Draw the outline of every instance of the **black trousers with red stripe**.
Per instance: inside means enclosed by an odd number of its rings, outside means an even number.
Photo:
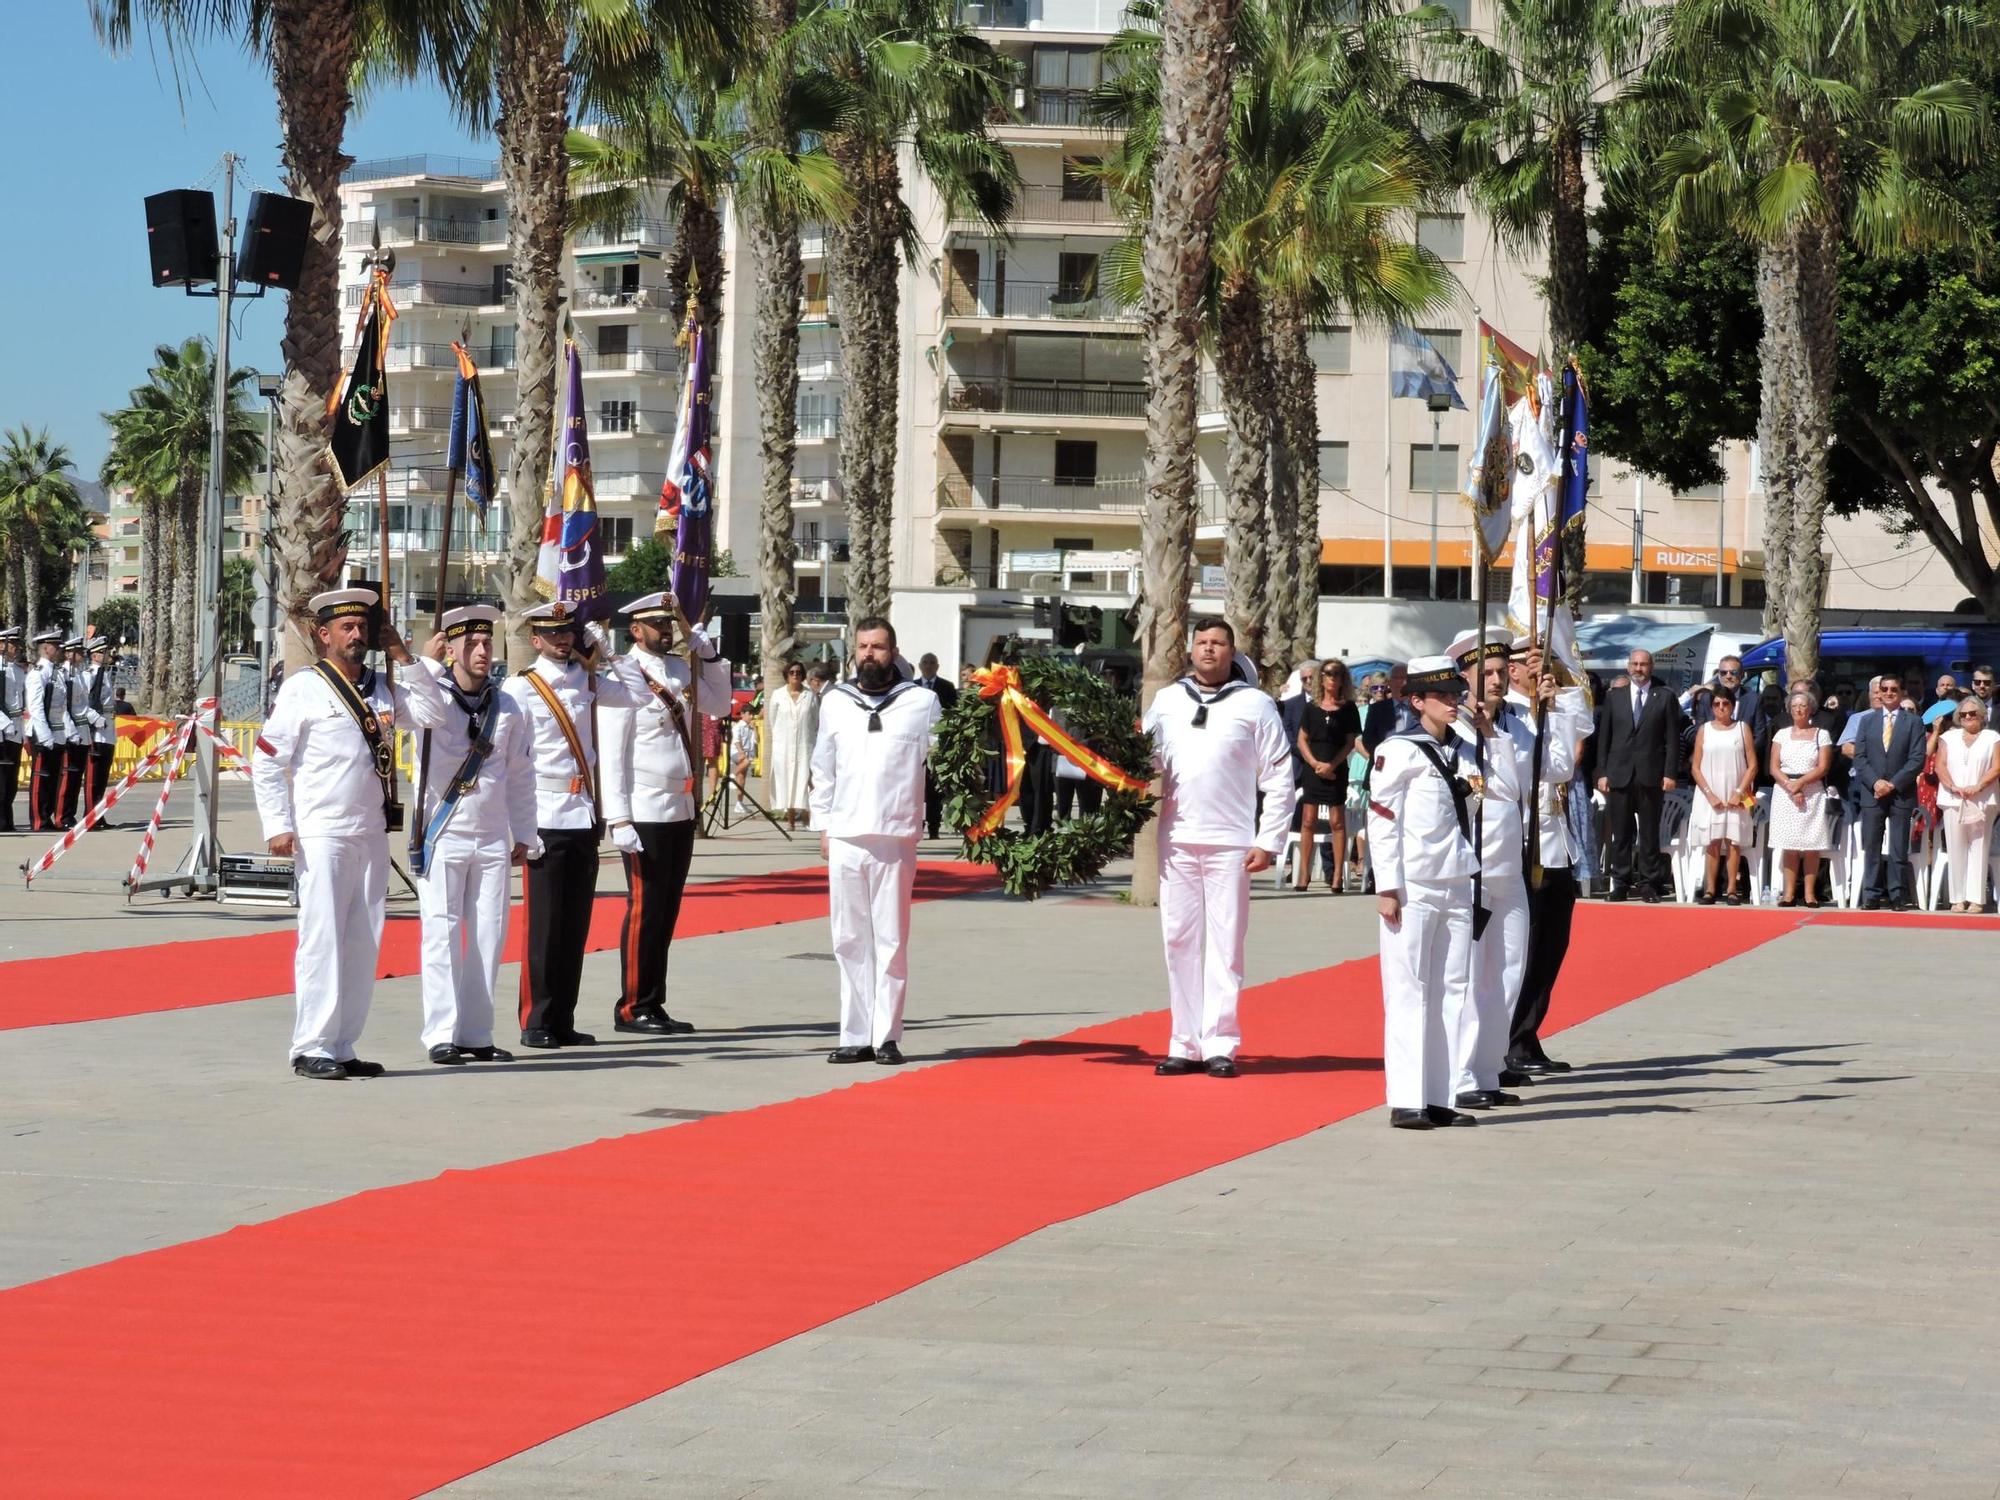
[[[60,794],[66,758],[64,745],[45,747],[37,745],[34,750],[32,783],[30,790],[30,828],[36,831],[54,831],[59,821]]]
[[[64,766],[60,797],[59,819],[64,828],[74,825],[79,799],[88,770],[90,746],[85,743],[72,742],[65,747],[63,752]]]
[[[615,1018],[630,1023],[641,1009],[664,1009],[669,950],[674,934],[694,848],[696,822],[692,819],[669,823],[634,822],[642,847],[641,853],[622,856],[630,892],[621,935],[621,992]]]
[[[116,748],[115,744],[93,743],[89,748],[87,772],[82,808],[85,812],[94,807],[106,791]]]
[[[527,923],[527,944],[521,971],[520,1016],[522,1031],[546,1030],[559,1034],[574,1030],[579,988],[598,876],[598,832],[594,829],[542,829],[537,832],[545,848],[542,859],[525,864],[523,886]]]
[[[23,748],[22,742],[14,740],[0,740],[0,832],[16,832],[14,805],[18,789]]]

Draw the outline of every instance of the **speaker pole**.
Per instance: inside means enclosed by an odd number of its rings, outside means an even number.
[[[221,698],[226,674],[223,647],[224,484],[227,447],[231,358],[231,316],[235,279],[234,176],[240,159],[232,152],[222,154],[224,181],[216,279],[218,323],[212,373],[211,450],[204,504],[203,570],[208,582],[210,607],[201,615],[197,654],[213,670],[207,693],[215,699],[214,724],[220,730]],[[219,755],[207,736],[196,735],[197,783],[200,831],[189,868],[195,892],[215,895],[220,887],[219,800]]]

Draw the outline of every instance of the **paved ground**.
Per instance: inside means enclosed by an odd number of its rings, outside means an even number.
[[[1800,1497],[2000,1496],[2000,1306],[1995,1267],[2000,1026],[1988,985],[1990,933],[1812,928],[1599,1018],[1562,1038],[1580,1071],[1477,1131],[1392,1135],[1372,1113],[1042,1232],[939,1279],[506,1461],[450,1487],[463,1495],[906,1496]],[[409,1073],[335,1088],[298,1083],[282,1069],[290,1006],[283,999],[0,1034],[0,1285],[22,1281],[386,1184],[662,1124],[652,1112],[738,1109],[849,1083],[818,1060],[831,1030],[833,979],[821,923],[691,941],[675,950],[676,1005],[706,1028],[688,1042],[605,1047],[476,1073],[429,1070],[417,1060],[415,980],[382,985],[370,1052]],[[1159,1005],[1155,923],[1109,895],[1026,906],[986,897],[919,910],[909,1050],[929,1062]],[[106,918],[119,899],[81,863],[69,886],[0,896],[0,956],[216,934],[203,909]],[[1373,928],[1360,900],[1268,896],[1255,907],[1253,981],[1372,952]],[[801,864],[765,833],[705,845],[701,874]],[[981,981],[1007,951],[1066,987]],[[608,1006],[615,957],[591,958],[585,990]]]

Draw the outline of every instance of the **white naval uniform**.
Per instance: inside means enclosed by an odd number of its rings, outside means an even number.
[[[78,715],[89,732],[78,736],[80,742],[96,747],[115,745],[117,737],[116,715],[112,705],[116,701],[115,670],[108,664],[91,663],[78,670]],[[96,707],[91,706],[94,698],[99,700]]]
[[[942,707],[938,695],[911,681],[903,681],[877,700],[851,682],[831,686],[820,699],[818,738],[813,749],[810,828],[828,836],[830,922],[841,991],[840,1047],[876,1047],[901,1038],[907,978],[910,913],[918,842],[923,830],[925,765]],[[880,731],[870,731],[871,704],[879,705]]]
[[[1379,895],[1400,894],[1402,903],[1399,923],[1381,922],[1379,934],[1384,1012],[1384,1056],[1387,1102],[1392,1109],[1419,1109],[1452,1104],[1451,1049],[1444,1017],[1464,1006],[1472,947],[1471,877],[1479,864],[1469,834],[1460,828],[1449,786],[1417,744],[1430,736],[1421,726],[1383,741],[1375,754],[1370,781],[1368,849]],[[1459,742],[1455,736],[1441,744],[1431,741],[1448,768],[1453,766]]]
[[[1185,678],[1158,691],[1142,723],[1152,736],[1154,764],[1164,777],[1159,829],[1160,901],[1171,1025],[1168,1056],[1201,1060],[1233,1057],[1241,1041],[1237,1010],[1243,977],[1251,879],[1244,862],[1252,847],[1277,855],[1282,851],[1295,797],[1291,750],[1275,703],[1254,685],[1238,682],[1210,691]]]
[[[1529,910],[1523,867],[1525,777],[1534,734],[1510,708],[1501,714],[1498,733],[1487,740],[1481,813],[1476,825],[1482,841],[1480,900],[1491,915],[1483,935],[1472,942],[1472,983],[1445,1009],[1445,1026],[1452,1043],[1453,1093],[1495,1090],[1507,1048],[1513,1008],[1526,960],[1529,931]],[[1456,726],[1459,760],[1469,774],[1476,771],[1477,742],[1468,721],[1462,717]]]
[[[295,956],[296,1018],[290,1056],[351,1060],[370,1007],[384,916],[389,858],[382,789],[365,736],[337,693],[314,668],[289,673],[256,742],[250,768],[264,839],[296,835],[297,942]],[[431,713],[442,713],[443,695],[430,674],[407,666],[396,673],[393,723],[415,725],[411,704],[423,700]],[[392,733],[392,702],[381,672],[367,671],[357,689],[376,715],[386,742]]]
[[[526,682],[526,671],[506,677],[499,689],[527,715],[533,727],[532,752],[535,768],[536,826],[545,829],[591,829],[597,822],[597,806],[587,777],[582,790],[571,790],[572,778],[579,774],[569,744],[539,693]],[[547,682],[570,717],[593,776],[597,774],[599,754],[591,707],[594,700],[600,710],[637,708],[652,700],[652,695],[613,670],[595,674],[595,688],[578,659],[561,664],[539,656],[528,670]]]
[[[421,1043],[427,1049],[440,1045],[479,1049],[493,1045],[494,1002],[510,913],[512,849],[518,844],[539,857],[530,724],[496,683],[491,690],[485,734],[493,749],[483,760],[471,790],[461,795],[442,831],[426,844],[424,873],[416,879],[420,901],[423,1017]],[[456,695],[450,666],[427,659],[418,663],[438,685],[440,704],[412,698],[411,715],[430,734],[428,772],[421,809],[434,817],[470,750],[470,716]]]
[[[11,832],[18,827],[13,810],[25,764],[25,756],[27,673],[20,663],[0,657],[0,831]],[[29,778],[29,798],[33,796],[32,778]]]
[[[1593,733],[1593,718],[1582,688],[1560,688],[1549,708],[1546,721],[1550,738],[1539,772],[1540,813],[1537,822],[1540,862],[1544,868],[1570,868],[1576,863],[1576,851],[1568,816],[1569,788],[1575,775],[1577,742]],[[1509,727],[1521,749],[1520,774],[1523,814],[1535,792],[1536,730],[1534,706],[1524,694],[1509,691]]]
[[[1577,744],[1594,730],[1588,701],[1581,688],[1560,688],[1546,715],[1547,742],[1540,759],[1537,836],[1543,880],[1529,888],[1528,952],[1519,985],[1515,992],[1508,1050],[1533,1060],[1540,1051],[1539,1031],[1567,949],[1577,891],[1573,875],[1579,852],[1569,817],[1569,799],[1577,767]],[[1528,731],[1526,758],[1521,769],[1525,808],[1535,797],[1536,760],[1534,710],[1524,694],[1509,694],[1509,704]]]
[[[72,727],[67,708],[66,667],[60,662],[42,660],[35,663],[27,672],[29,737],[42,753],[54,748],[59,753],[69,740]]]
[[[726,714],[732,697],[731,667],[705,633],[697,626],[690,631],[701,672],[690,699],[688,665],[683,655],[658,655],[635,648],[612,662],[612,668],[638,706],[613,708],[604,715],[602,760],[604,809],[607,822],[672,823],[693,820],[699,808],[689,782],[697,773],[689,765],[685,743],[671,711],[650,686],[656,683],[681,706],[699,758],[701,730],[697,713],[719,718]]]

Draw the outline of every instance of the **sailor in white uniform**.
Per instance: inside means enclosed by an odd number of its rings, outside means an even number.
[[[89,664],[82,669],[81,682],[82,720],[88,727],[82,806],[85,815],[105,793],[115,752],[117,736],[114,670],[110,664],[111,641],[106,637],[94,636],[85,641],[84,652]]]
[[[1485,642],[1483,658],[1478,635],[1471,632],[1454,643],[1449,653],[1466,679],[1470,708],[1463,709],[1455,727],[1461,762],[1472,765],[1481,782],[1480,816],[1474,820],[1480,843],[1479,904],[1488,915],[1473,944],[1471,985],[1455,1009],[1446,1009],[1446,1029],[1452,1040],[1454,1107],[1465,1111],[1520,1104],[1519,1096],[1503,1090],[1500,1079],[1512,1013],[1528,946],[1528,907],[1523,865],[1525,774],[1532,737],[1504,702],[1511,639],[1504,634]],[[1488,724],[1498,731],[1488,739],[1482,761],[1472,709],[1482,707]]]
[[[322,1080],[380,1076],[383,1067],[357,1058],[354,1051],[369,1011],[377,967],[389,868],[389,810],[394,770],[394,728],[415,725],[411,705],[423,701],[430,716],[442,715],[443,695],[430,674],[417,666],[391,622],[381,622],[381,640],[390,659],[406,669],[396,676],[393,695],[384,674],[365,667],[374,592],[365,588],[323,592],[309,600],[322,659],[312,668],[288,675],[256,742],[250,772],[268,852],[295,859],[298,910],[295,980],[296,1017],[290,1055],[296,1074]]]
[[[62,636],[59,630],[44,630],[32,639],[38,657],[27,673],[28,742],[32,748],[33,763],[30,796],[30,828],[35,831],[56,831],[59,821],[59,804],[70,725],[67,713],[64,668],[60,658]]]
[[[1475,1116],[1452,1109],[1451,1045],[1444,1018],[1459,1013],[1469,988],[1473,921],[1473,878],[1479,863],[1472,836],[1473,767],[1455,731],[1466,681],[1450,656],[1429,656],[1408,663],[1405,691],[1420,715],[1417,727],[1381,742],[1371,769],[1368,835],[1379,908],[1386,1088],[1391,1127],[1408,1129],[1477,1124]]]
[[[68,728],[63,754],[64,766],[59,795],[59,824],[65,830],[74,827],[80,795],[87,778],[91,738],[94,728],[86,702],[87,671],[84,636],[78,635],[65,641],[61,691]]]
[[[26,725],[27,701],[27,674],[19,660],[23,630],[17,625],[0,631],[0,834],[17,831],[14,806],[19,784]]]
[[[1579,853],[1568,815],[1580,745],[1595,729],[1591,707],[1582,686],[1558,687],[1555,677],[1544,672],[1540,650],[1529,650],[1525,637],[1517,639],[1513,689],[1508,698],[1516,719],[1528,727],[1529,745],[1525,774],[1531,804],[1535,799],[1539,743],[1539,812],[1534,833],[1539,844],[1540,873],[1530,870],[1528,954],[1513,1012],[1505,1067],[1516,1075],[1570,1071],[1568,1064],[1550,1058],[1541,1045],[1540,1032],[1569,943],[1578,887],[1574,873]],[[1531,691],[1546,704],[1546,732],[1538,736]]]
[[[527,671],[510,675],[500,689],[532,724],[538,836],[543,854],[526,862],[522,887],[528,936],[521,971],[519,1011],[522,1044],[535,1050],[594,1044],[595,1036],[576,1030],[575,1015],[597,884],[602,826],[598,795],[598,730],[594,708],[640,708],[647,701],[620,676],[598,672],[606,636],[593,622],[578,636],[575,608],[556,600],[524,611],[538,658]]]
[[[640,707],[609,709],[603,716],[604,810],[611,838],[624,860],[629,899],[621,935],[621,991],[612,1016],[615,1032],[662,1036],[693,1032],[694,1026],[667,1013],[665,999],[669,952],[692,859],[698,812],[696,789],[701,713],[720,718],[728,714],[732,690],[731,666],[703,630],[688,626],[686,640],[699,671],[692,680],[687,659],[672,654],[678,605],[671,593],[656,591],[623,607],[635,642],[632,651],[613,660],[612,669],[640,699]]]
[[[418,758],[423,777],[413,818],[411,859],[420,897],[423,1018],[421,1040],[432,1063],[454,1067],[470,1061],[512,1061],[512,1054],[493,1044],[494,1003],[509,918],[512,867],[542,853],[537,831],[531,724],[491,677],[494,634],[502,613],[491,606],[470,605],[446,613],[420,664],[441,687],[443,704],[413,701],[412,712],[424,729]]]
[[[898,679],[895,630],[885,618],[870,617],[858,623],[855,636],[856,678],[828,688],[820,701],[818,738],[812,751],[811,828],[821,834],[821,850],[829,865],[830,924],[840,983],[841,1016],[838,1044],[827,1056],[830,1063],[900,1064],[912,895],[919,839],[924,829],[924,771],[942,708],[939,696],[916,682]]]
[[[1251,672],[1238,669],[1233,630],[1221,617],[1203,616],[1193,622],[1190,673],[1157,693],[1143,720],[1163,782],[1159,830],[1160,898],[1170,1016],[1167,1054],[1154,1071],[1168,1077],[1204,1071],[1214,1077],[1234,1077],[1241,1038],[1237,1012],[1242,984],[1251,874],[1270,868],[1283,848],[1295,796],[1291,751],[1276,704],[1259,686]]]

